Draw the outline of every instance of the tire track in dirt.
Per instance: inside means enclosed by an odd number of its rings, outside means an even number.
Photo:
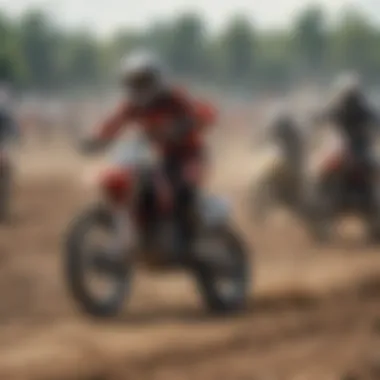
[[[376,248],[364,248],[358,253],[344,249],[316,250],[310,243],[300,240],[299,230],[287,224],[276,231],[275,240],[272,232],[248,228],[239,210],[237,220],[249,244],[253,244],[258,253],[255,262],[255,281],[252,287],[252,304],[247,314],[227,319],[207,318],[200,310],[199,300],[179,275],[158,283],[151,276],[144,274],[139,277],[129,311],[118,320],[106,324],[90,321],[77,314],[65,290],[61,274],[60,245],[65,227],[72,216],[88,197],[82,192],[69,170],[49,176],[45,172],[36,179],[31,176],[23,178],[18,191],[17,217],[13,226],[0,231],[0,323],[0,379],[71,380],[113,380],[133,378],[151,379],[215,378],[235,379],[239,376],[248,378],[280,374],[279,379],[305,373],[306,378],[330,379],[352,365],[360,364],[363,356],[373,347],[374,334],[371,327],[380,316],[379,299],[380,256]],[[214,184],[239,200],[244,190],[237,176],[225,187],[221,173]],[[79,164],[73,171],[80,174],[83,168]]]
[[[187,373],[188,369],[207,378],[215,371],[220,375],[220,368],[228,369],[231,356],[246,363],[236,367],[238,371],[264,371],[272,358],[272,370],[296,370],[289,362],[289,358],[294,357],[293,365],[301,363],[306,367],[306,358],[314,368],[316,363],[310,350],[303,351],[305,346],[311,346],[312,352],[319,351],[318,361],[326,363],[330,360],[330,367],[325,370],[349,370],[354,363],[366,355],[375,343],[373,327],[380,317],[380,284],[377,280],[371,283],[353,286],[338,296],[332,296],[308,305],[291,304],[282,308],[257,309],[247,314],[230,319],[196,320],[192,323],[172,323],[165,328],[158,326],[125,327],[112,324],[108,326],[69,326],[52,329],[25,341],[18,347],[8,347],[0,357],[0,378],[23,378],[27,369],[28,379],[102,379],[107,380],[123,378],[157,378],[162,371]],[[344,346],[344,342],[349,342],[349,346],[334,361],[323,349],[333,350]],[[247,361],[247,356],[251,356],[251,366]],[[193,378],[189,375],[178,378]]]

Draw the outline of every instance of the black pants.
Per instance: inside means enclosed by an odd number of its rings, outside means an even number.
[[[179,157],[175,155],[166,157],[164,161],[164,173],[172,189],[174,198],[174,218],[178,228],[179,238],[188,246],[192,241],[195,231],[195,227],[193,217],[193,213],[197,196],[197,185],[185,179],[185,170],[186,166],[190,161],[195,160],[202,159],[202,155],[200,151],[195,153]]]
[[[186,247],[192,241],[195,231],[195,227],[193,219],[193,212],[197,196],[197,186],[186,179],[184,174],[186,165],[192,160],[202,159],[204,154],[200,152],[196,152],[188,155],[169,155],[164,158],[162,170],[166,180],[169,184],[173,193],[174,201],[174,218],[178,231],[179,237]],[[157,201],[156,194],[153,183],[148,182],[140,195],[140,206],[147,217],[148,222],[146,226],[148,231],[153,231],[159,222],[158,217]]]

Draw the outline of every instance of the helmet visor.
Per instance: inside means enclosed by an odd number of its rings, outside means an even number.
[[[139,73],[127,76],[124,79],[124,86],[129,90],[133,92],[143,92],[150,89],[155,86],[156,78],[155,74],[152,72],[141,72],[143,73]]]

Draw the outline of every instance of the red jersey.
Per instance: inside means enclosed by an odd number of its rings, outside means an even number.
[[[149,106],[143,107],[134,106],[125,102],[120,105],[116,111],[101,127],[99,133],[99,139],[110,140],[116,137],[121,130],[130,123],[137,123],[144,131],[149,139],[165,154],[187,152],[202,148],[204,144],[204,130],[209,126],[215,122],[215,110],[209,105],[202,102],[191,99],[178,91],[172,90],[163,94]],[[174,142],[169,142],[163,138],[168,128],[175,128],[184,120],[190,120],[195,126],[178,141]]]

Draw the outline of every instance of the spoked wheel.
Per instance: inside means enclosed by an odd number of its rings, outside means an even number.
[[[65,258],[65,275],[70,290],[75,300],[84,311],[92,316],[105,317],[114,316],[120,312],[130,287],[131,270],[127,265],[123,256],[119,253],[111,251],[114,236],[113,221],[111,214],[104,207],[97,205],[86,210],[74,221],[70,227],[66,243]]]
[[[203,231],[196,242],[194,251],[197,259],[194,269],[194,273],[197,280],[200,292],[208,309],[214,312],[232,312],[240,310],[244,308],[248,297],[250,277],[249,274],[249,262],[245,248],[239,238],[229,229],[224,227],[222,228],[210,228]]]

